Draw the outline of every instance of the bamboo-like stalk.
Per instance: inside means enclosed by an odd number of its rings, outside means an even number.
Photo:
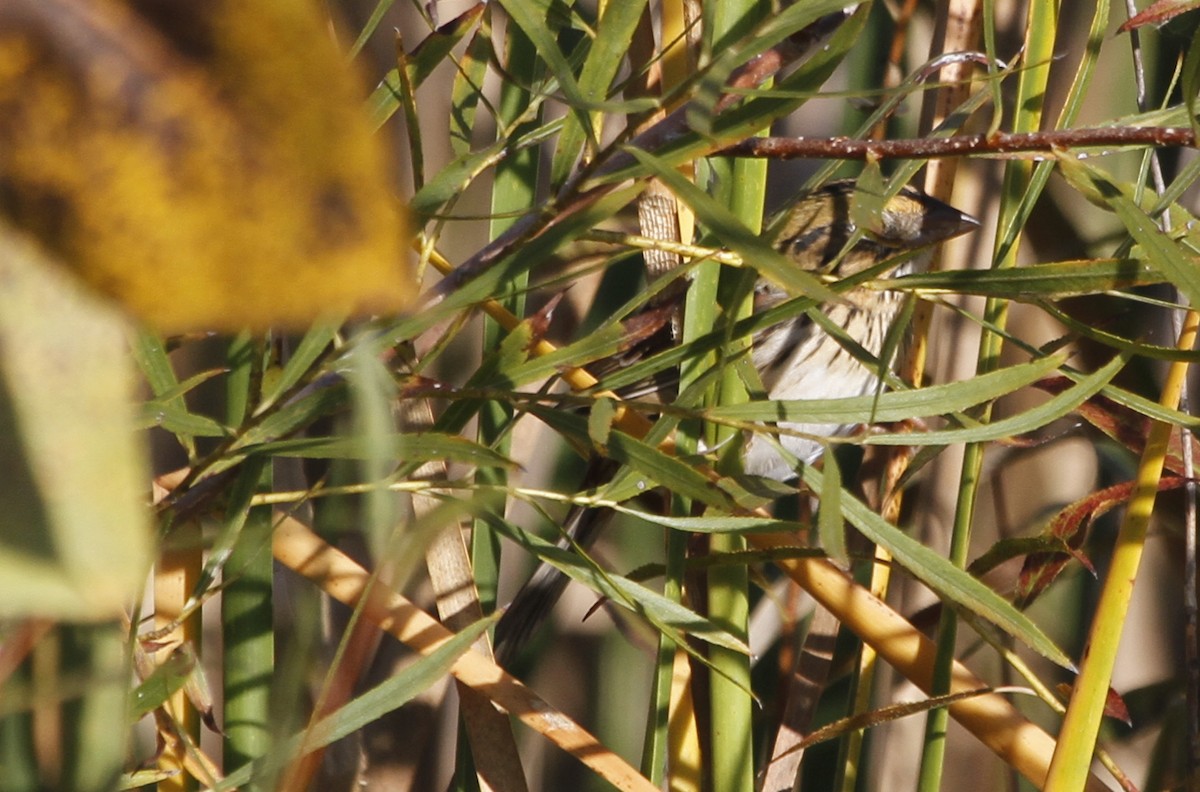
[[[709,679],[711,782],[714,789],[751,792],[755,783],[753,732],[754,701],[751,693],[750,657],[732,650],[712,645],[708,652],[713,671]],[[718,305],[731,322],[752,314],[752,285],[756,272],[741,270],[729,270],[714,261],[701,263],[686,298],[684,343],[714,329]],[[765,201],[767,164],[764,160],[710,160],[716,179],[716,195],[745,226],[757,233],[760,228]],[[750,584],[748,565],[715,566],[708,574],[708,618],[741,640],[748,640]],[[770,13],[769,6],[757,0],[726,0],[716,5],[710,29],[703,30],[715,52],[727,42],[743,39],[753,25]],[[746,389],[732,366],[724,368],[710,404],[727,404],[747,401]],[[730,533],[709,538],[712,553],[734,553],[746,550],[746,539]],[[704,440],[709,449],[727,446],[738,432],[729,426],[708,426]],[[695,288],[705,276],[718,285],[718,301],[709,301]],[[723,355],[733,355],[750,341],[744,338],[729,345],[712,361],[721,366]],[[729,458],[722,462],[740,471],[740,463]],[[709,368],[703,361],[694,376]],[[699,322],[692,320],[699,307]]]
[[[159,639],[163,647],[157,654],[159,662],[165,661],[175,649],[184,644],[190,645],[199,657],[201,632],[200,613],[198,609],[180,622],[186,605],[199,580],[203,565],[199,524],[186,522],[174,527],[169,537],[170,545],[162,552],[154,574],[154,620],[157,630],[172,628]],[[177,730],[163,735],[164,747],[157,760],[158,769],[173,775],[158,783],[158,792],[189,792],[198,786],[187,771],[187,743],[198,744],[200,725],[199,715],[182,689],[172,695],[163,707]]]
[[[273,539],[274,556],[279,562],[307,578],[328,595],[351,607],[361,608],[363,616],[402,642],[421,653],[428,654],[452,638],[454,634],[406,598],[375,583],[369,573],[343,553],[329,545],[295,518],[280,515]],[[577,724],[480,653],[471,650],[460,657],[451,668],[452,675],[461,682],[485,695],[535,731],[542,734],[621,790],[657,792],[657,788]]]
[[[1072,792],[1084,787],[1100,724],[1108,698],[1109,685],[1144,546],[1173,426],[1164,422],[1155,422],[1151,427],[1135,480],[1136,488],[1127,508],[1116,542],[1107,576],[1099,600],[1082,666],[1061,729],[1061,740],[1055,752],[1045,787],[1049,792]],[[1178,405],[1189,368],[1188,362],[1176,361],[1170,365],[1159,403],[1173,409]],[[1200,327],[1200,314],[1193,310],[1187,313],[1177,344],[1178,349],[1193,350]]]
[[[648,707],[641,765],[642,772],[655,783],[662,784],[669,778],[670,789],[688,792],[699,790],[703,761],[699,748],[688,657],[667,634],[659,633],[652,693]],[[654,41],[651,15],[647,9],[630,55],[637,61],[649,64],[641,90],[662,99],[687,79],[696,54],[688,45],[687,12],[683,0],[663,0],[660,9],[658,45]],[[642,249],[648,280],[664,275],[684,261],[682,253],[661,248],[690,243],[694,232],[694,216],[659,180],[653,180],[638,201],[639,226],[651,246],[659,250]],[[666,532],[663,595],[676,603],[683,600],[687,547],[687,537],[676,531]],[[687,500],[676,494],[671,497],[671,514],[687,513]],[[667,115],[665,106],[646,119],[645,126],[660,122]],[[694,173],[693,165],[687,164],[683,174],[690,179]]]

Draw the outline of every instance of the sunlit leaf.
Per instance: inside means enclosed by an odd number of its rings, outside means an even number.
[[[830,557],[844,563],[847,559],[846,535],[841,503],[842,487],[840,468],[837,461],[832,454],[826,454],[822,468],[822,484],[820,492],[820,508],[818,514],[817,526],[822,546]]]
[[[1057,369],[1066,360],[1064,355],[1050,355],[1028,363],[1015,365],[958,382],[928,386],[924,388],[840,399],[774,400],[715,407],[704,412],[704,416],[712,420],[803,422],[808,423],[857,423],[867,419],[877,422],[887,422],[952,413],[995,399],[1033,384],[1046,374]]]
[[[451,91],[450,142],[455,155],[462,156],[470,150],[476,112],[483,93],[483,85],[489,60],[493,57],[491,24],[488,16],[484,13],[478,28],[473,35],[459,64]]]
[[[1039,264],[1008,269],[960,270],[917,273],[880,281],[880,285],[901,290],[915,290],[926,293],[969,294],[1017,299],[1054,298],[1091,294],[1163,282],[1162,274],[1142,261],[1131,259],[1092,259]]]
[[[311,751],[357,730],[405,704],[417,695],[444,678],[458,659],[471,649],[472,645],[491,624],[494,619],[484,619],[463,630],[428,654],[423,656],[391,677],[324,718],[309,729],[294,736],[272,754],[268,762],[277,766],[297,755],[301,748]],[[232,790],[246,785],[262,767],[252,763],[248,763],[224,778],[213,790]]]
[[[646,0],[627,0],[604,5],[596,39],[590,48],[580,76],[578,88],[584,97],[592,101],[602,100],[629,50],[634,30],[646,6]],[[557,144],[551,167],[551,181],[556,184],[565,180],[587,141],[594,143],[597,137],[592,118],[585,108],[580,107],[568,115]]]
[[[1092,199],[1106,206],[1119,218],[1135,241],[1142,247],[1149,264],[1160,272],[1185,295],[1193,306],[1200,305],[1200,272],[1193,257],[1189,256],[1178,242],[1170,238],[1132,197],[1133,190],[1130,186],[1116,182],[1099,169],[1064,155],[1058,159],[1060,170],[1074,186]]]
[[[1128,359],[1120,354],[1103,367],[1093,373],[1081,378],[1075,386],[1064,391],[1044,403],[1009,417],[978,426],[939,430],[922,433],[892,433],[867,436],[861,440],[864,444],[879,445],[940,445],[962,442],[978,442],[1002,439],[1037,430],[1069,413],[1101,390],[1120,370]]]
[[[190,652],[175,651],[132,691],[130,697],[130,714],[133,719],[137,719],[161,706],[185,685],[196,664],[195,654]]]

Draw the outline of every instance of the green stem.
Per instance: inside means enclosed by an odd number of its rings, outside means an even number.
[[[1057,3],[1050,0],[1030,3],[1025,48],[1027,67],[1019,76],[1013,132],[1035,131],[1040,128],[1044,98],[1057,28]],[[998,226],[994,269],[1016,267],[1022,202],[1030,188],[1031,164],[1023,161],[1010,162],[1005,173]],[[984,444],[969,444],[965,450],[948,558],[959,567],[966,565],[985,448]],[[935,792],[941,787],[949,713],[944,707],[931,711],[927,720],[919,783],[919,792]],[[977,373],[982,374],[995,370],[999,365],[1008,313],[1008,300],[990,298],[984,308],[984,326],[978,354]],[[957,618],[952,608],[943,608],[939,627],[932,696],[949,693],[957,632]],[[991,409],[986,406],[979,417],[981,422],[990,421]]]
[[[709,655],[713,670],[710,683],[712,789],[749,791],[754,789],[753,700],[751,694],[750,657],[732,650],[712,646]],[[761,227],[766,181],[766,162],[741,159],[733,161],[717,160],[712,163],[717,180],[717,193],[736,217],[756,233]],[[714,623],[745,641],[748,636],[749,596],[749,569],[743,565],[719,565],[709,573],[708,614]],[[712,40],[718,48],[744,37],[770,11],[767,4],[746,0],[719,3],[713,16]],[[719,301],[726,313],[726,326],[751,314],[753,271],[722,273],[715,262],[699,269],[695,278],[710,277],[720,285]],[[720,378],[714,403],[737,403],[748,398],[735,369],[728,367]],[[718,534],[711,540],[711,553],[738,552],[746,548],[744,537]],[[707,434],[710,447],[736,448],[735,432],[729,427],[711,427]],[[694,329],[711,328],[716,317],[710,314],[716,302],[708,301],[709,314],[699,316]],[[727,456],[718,469],[737,472],[741,462]],[[699,301],[689,293],[687,319],[690,324]],[[725,354],[737,353],[732,347]]]
[[[651,704],[648,714],[641,766],[641,771],[652,783],[661,786],[666,773],[670,742],[669,723],[671,695],[673,686],[675,657],[678,650],[676,643],[665,634],[660,633],[656,657]],[[668,530],[666,540],[665,577],[662,595],[673,602],[682,602],[683,588],[686,565],[687,536],[683,532]],[[671,505],[671,514],[688,514],[690,509],[690,500],[675,495]]]
[[[273,561],[271,551],[272,509],[268,505],[248,509],[243,526],[224,566],[228,584],[222,594],[224,721],[224,766],[228,771],[268,754],[270,747],[271,729],[270,692],[275,666],[272,593],[273,587]],[[238,427],[245,419],[260,382],[262,343],[244,334],[231,344],[228,355],[231,371],[227,381],[227,422]],[[247,464],[236,487],[266,493],[272,486],[271,466]],[[227,519],[241,519],[232,509]],[[246,789],[263,788],[256,785]]]

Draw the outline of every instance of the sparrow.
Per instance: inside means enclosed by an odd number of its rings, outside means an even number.
[[[798,196],[766,224],[765,237],[798,268],[828,277],[839,298],[816,307],[824,320],[820,322],[808,310],[753,334],[751,358],[769,400],[826,399],[867,395],[881,391],[887,361],[881,361],[887,339],[904,308],[906,294],[867,286],[860,282],[890,272],[895,276],[927,270],[937,244],[978,228],[978,220],[909,186],[883,201],[877,214],[855,210],[856,188],[854,181],[837,181]],[[751,433],[743,447],[743,468],[746,473],[784,482],[797,476],[798,463],[813,464],[823,455],[827,439],[852,433],[858,424],[816,424],[781,422],[774,426],[785,431],[775,436],[771,426]],[[496,627],[496,655],[505,663],[547,616],[568,582],[566,575],[544,564],[512,601]],[[611,511],[577,508],[568,515],[565,527],[575,544],[586,547],[594,539]],[[761,277],[754,286],[753,309],[758,314],[795,297],[773,282]],[[589,471],[587,486],[597,486],[604,471],[612,475],[614,465],[605,459]]]

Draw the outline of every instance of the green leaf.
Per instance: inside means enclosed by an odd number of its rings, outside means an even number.
[[[343,379],[325,386],[314,389],[283,406],[260,422],[251,426],[226,452],[207,469],[206,476],[211,476],[235,466],[244,458],[246,449],[286,437],[310,425],[318,418],[336,413],[347,408],[351,389]]]
[[[320,322],[309,329],[292,352],[280,375],[265,392],[259,405],[255,410],[255,414],[260,414],[265,411],[303,379],[312,374],[312,367],[330,345],[337,335],[341,322]]]
[[[628,0],[603,5],[603,13],[598,25],[597,37],[590,48],[581,73],[578,86],[582,96],[593,102],[603,100],[607,95],[608,89],[629,50],[634,30],[646,6],[646,0]],[[585,140],[594,145],[596,141],[590,114],[585,107],[575,107],[568,115],[557,144],[551,165],[551,183],[557,185],[565,180],[584,147]]]
[[[304,738],[303,744],[307,750],[327,745],[355,732],[408,702],[446,677],[457,660],[469,651],[496,619],[496,614],[482,619],[460,631],[432,652],[319,721]]]
[[[867,15],[862,12],[855,14],[835,31],[829,41],[777,85],[777,91],[760,91],[737,106],[713,117],[713,106],[716,98],[724,89],[727,77],[737,65],[802,29],[823,16],[842,10],[847,4],[834,0],[812,0],[802,3],[793,3],[757,31],[748,50],[731,49],[718,55],[711,68],[712,88],[693,101],[686,107],[688,119],[693,121],[693,128],[672,136],[651,152],[663,167],[671,169],[711,153],[726,145],[760,133],[765,126],[792,113],[823,86],[832,72],[859,39]],[[601,182],[620,181],[642,175],[645,166],[628,156],[614,159],[598,178]]]
[[[450,143],[455,156],[460,157],[470,151],[477,107],[483,96],[483,87],[489,61],[494,57],[490,17],[486,12],[481,18],[480,26],[473,35],[458,66],[451,92],[450,131]]]
[[[915,390],[889,391],[880,394],[836,399],[790,400],[770,400],[712,408],[704,412],[705,419],[749,422],[764,421],[780,421],[802,423],[836,423],[887,422],[954,413],[1008,394],[1028,386],[1060,367],[1066,360],[1066,354],[1056,354],[1002,369],[959,382],[929,386]]]
[[[242,448],[241,453],[251,456],[272,456],[298,458],[367,460],[375,458],[381,452],[389,459],[408,462],[442,460],[477,466],[516,468],[517,463],[490,449],[459,436],[433,432],[421,432],[408,434],[390,434],[369,438],[361,435],[286,439]]]
[[[639,440],[623,432],[613,430],[607,434],[607,444],[600,449],[604,455],[629,467],[638,474],[640,481],[621,485],[633,487],[631,492],[642,491],[657,486],[663,486],[673,491],[718,508],[729,509],[732,505],[729,497],[704,474],[683,460],[660,451],[650,442]],[[579,415],[540,405],[530,405],[528,410],[577,446],[591,447],[588,422]],[[662,426],[656,425],[657,434],[662,432]]]
[[[300,754],[301,750],[310,751],[329,744],[360,729],[409,702],[419,694],[445,678],[455,663],[492,624],[494,616],[481,620],[456,634],[432,652],[405,667],[389,679],[354,699],[343,707],[319,721],[312,729],[295,735],[273,751],[266,760],[245,765],[228,775],[212,788],[213,792],[228,792],[246,785],[258,776],[267,776],[270,771],[279,769]]]
[[[908,433],[873,435],[862,438],[861,443],[869,445],[899,445],[903,446],[944,445],[954,443],[974,443],[1007,438],[1038,429],[1068,414],[1078,406],[1103,389],[1128,360],[1128,355],[1122,353],[1092,374],[1080,378],[1077,385],[1035,407],[1005,419],[973,427],[939,430],[921,433]]]
[[[152,390],[160,402],[167,402],[161,407],[177,414],[185,414],[189,412],[182,393],[174,392],[179,385],[176,374],[162,340],[161,336],[147,329],[140,329],[133,335],[130,346],[133,358],[138,365]],[[167,430],[174,433],[190,459],[195,459],[194,433],[181,425]],[[142,426],[155,425],[156,421]]]
[[[486,7],[485,3],[478,3],[459,16],[432,32],[416,46],[407,58],[408,80],[414,89],[420,86],[436,67],[449,58],[453,49],[476,23]],[[385,124],[400,106],[401,86],[400,76],[396,68],[387,73],[374,90],[367,101],[368,114],[375,129]],[[381,0],[388,3],[393,0]]]
[[[230,435],[230,430],[212,418],[187,411],[186,406],[181,406],[175,401],[160,402],[151,400],[141,406],[136,424],[138,428],[145,429],[157,426],[171,432],[180,438],[209,437],[226,437]]]
[[[231,434],[230,430],[214,419],[190,411],[183,396],[210,379],[227,373],[225,369],[214,369],[198,373],[162,392],[155,398],[145,402],[140,406],[137,424],[139,428],[159,427],[173,433],[188,453],[192,460],[195,454],[193,438],[198,437],[225,437]]]
[[[1078,320],[1054,306],[1043,303],[1041,307],[1051,316],[1073,332],[1083,337],[1127,353],[1159,360],[1196,362],[1200,362],[1200,350],[1185,350],[1172,346],[1162,346],[1133,341],[1117,335],[1100,330]]]
[[[1070,157],[1061,156],[1058,161],[1060,169],[1075,187],[1095,196],[1114,212],[1144,251],[1148,263],[1160,272],[1185,295],[1192,306],[1200,305],[1200,269],[1196,265],[1194,258],[1186,253],[1177,241],[1168,236],[1131,196],[1132,191],[1113,182],[1098,169]]]
[[[848,493],[842,493],[841,512],[866,538],[886,549],[895,560],[942,599],[976,615],[993,624],[1053,662],[1067,669],[1074,669],[1072,662],[1034,622],[981,582],[953,564],[941,554],[917,541],[884,519]],[[802,473],[807,484],[817,490],[821,487],[821,474],[807,466]]]
[[[965,294],[1021,300],[1050,299],[1092,294],[1160,283],[1163,279],[1160,272],[1142,260],[1124,258],[1120,259],[1093,259],[1039,264],[1001,270],[960,270],[919,273],[877,281],[881,288],[936,294]]]
[[[827,451],[823,461],[820,494],[820,505],[817,517],[817,526],[822,546],[830,557],[843,563],[848,561],[844,521],[841,503],[842,488],[840,468],[835,456]]]
[[[719,115],[714,112],[717,101],[727,89],[729,79],[736,69],[757,55],[795,35],[827,15],[840,12],[849,5],[835,0],[810,0],[802,3],[793,3],[772,14],[749,35],[730,46],[721,47],[713,55],[713,62],[701,76],[701,81],[694,91],[694,98],[686,108],[690,126],[698,132],[701,139],[708,138],[740,139],[759,132],[776,119],[788,115],[800,106],[824,84],[833,68],[841,61],[862,30],[866,15],[860,13],[842,25],[822,48],[805,59],[795,72],[777,83],[778,88],[789,95],[783,99],[775,98],[769,109],[760,105],[754,114],[759,121],[738,129],[740,134],[718,130],[721,123],[742,107]],[[745,100],[746,105],[765,96],[780,96],[773,91],[759,90],[754,97]]]
[[[1194,133],[1200,134],[1200,121],[1197,117],[1197,99],[1200,92],[1200,39],[1193,36],[1183,62],[1181,79],[1184,104],[1187,110],[1187,116]],[[1196,3],[1188,3],[1184,5],[1195,7]]]
[[[599,447],[603,447],[609,441],[616,412],[615,405],[611,398],[602,398],[596,400],[588,415],[588,434],[592,442]]]
[[[750,651],[743,641],[686,607],[626,577],[603,570],[586,557],[556,546],[536,536],[520,530],[493,515],[488,517],[490,523],[507,536],[543,561],[555,567],[573,579],[608,598],[613,602],[636,612],[682,645],[686,640],[685,635],[747,655]]]
[[[510,17],[510,24],[515,24],[534,45],[538,55],[547,65],[551,73],[558,82],[567,104],[577,107],[587,106],[588,102],[576,81],[571,66],[561,50],[554,35],[552,26],[548,24],[552,3],[547,0],[499,0],[500,5]]]
[[[351,60],[356,57],[365,45],[367,41],[377,28],[383,17],[393,4],[395,0],[377,0],[375,7],[349,51],[348,56]]]
[[[174,651],[166,660],[155,667],[153,672],[130,693],[130,721],[134,722],[161,706],[173,695],[183,689],[195,667],[195,655],[184,651]]]
[[[794,532],[806,529],[806,524],[794,521],[760,517],[748,517],[727,515],[717,516],[682,517],[658,514],[630,507],[611,501],[605,501],[602,505],[606,508],[636,517],[650,523],[690,533],[739,533]]]
[[[636,198],[645,188],[643,184],[632,184],[572,208],[573,211],[561,213],[555,223],[487,267],[473,278],[460,285],[439,302],[413,315],[402,318],[384,332],[372,333],[375,346],[380,352],[401,340],[411,339],[461,310],[472,307],[504,291],[504,286],[558,252],[562,246],[586,233],[614,215]],[[539,207],[538,212],[545,211],[545,207]]]

